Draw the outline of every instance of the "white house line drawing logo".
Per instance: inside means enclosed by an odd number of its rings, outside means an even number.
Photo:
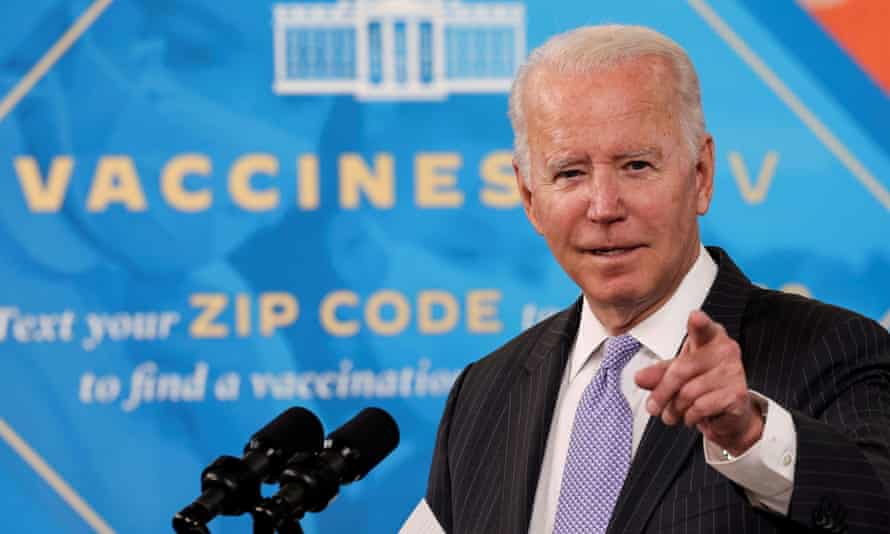
[[[276,4],[274,8],[274,91],[278,94],[353,94],[359,100],[440,100],[453,93],[495,93],[508,91],[513,77],[525,54],[525,12],[523,4],[514,2],[465,4],[456,0],[339,0],[335,3]]]

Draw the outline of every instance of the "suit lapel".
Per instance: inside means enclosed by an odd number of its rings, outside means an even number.
[[[504,478],[501,490],[504,494],[503,527],[503,532],[527,532],[550,425],[564,370],[580,320],[581,298],[574,305],[557,315],[531,351],[527,353],[520,372],[508,396],[508,427],[504,433],[507,437]]]
[[[701,434],[695,429],[689,429],[682,425],[671,427],[664,425],[660,419],[650,418],[613,513],[608,533],[642,532],[650,518],[696,445],[700,446]],[[739,342],[741,320],[751,287],[750,283],[724,251],[714,246],[708,249],[718,266],[718,274],[702,308],[713,320],[722,324],[733,339]]]

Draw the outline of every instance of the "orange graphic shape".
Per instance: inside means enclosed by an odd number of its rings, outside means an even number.
[[[890,96],[890,2],[885,0],[803,0],[800,3],[874,81]]]

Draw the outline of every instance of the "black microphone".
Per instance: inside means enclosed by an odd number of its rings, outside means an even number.
[[[265,531],[286,528],[291,521],[300,519],[306,511],[317,512],[323,510],[337,494],[340,486],[361,479],[399,444],[399,429],[393,418],[380,408],[366,408],[328,436],[322,451],[317,454],[297,454],[288,463],[279,477],[281,485],[280,491],[274,496],[264,500],[253,510],[254,519]]]
[[[301,407],[291,407],[253,435],[245,446],[243,457],[220,456],[203,471],[201,477],[202,494],[191,504],[176,514],[173,519],[174,530],[179,534],[210,534],[205,524],[218,515],[238,515],[251,511],[261,500],[260,486],[263,481],[276,482],[288,459],[300,452],[318,452],[323,446],[323,429],[319,419],[311,412]]]

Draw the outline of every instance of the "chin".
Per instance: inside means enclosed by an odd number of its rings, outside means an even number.
[[[589,300],[598,305],[604,305],[612,307],[622,307],[633,306],[644,300],[645,291],[639,285],[635,284],[630,281],[604,281],[597,283],[578,284],[582,289]]]

